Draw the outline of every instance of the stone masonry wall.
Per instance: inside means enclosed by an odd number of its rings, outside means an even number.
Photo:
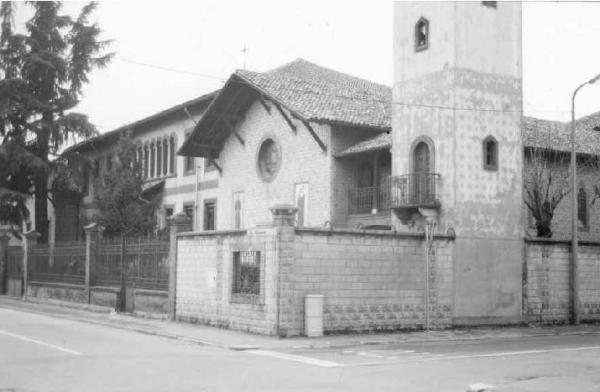
[[[335,231],[299,229],[294,236],[281,244],[281,253],[293,248],[293,260],[286,271],[286,263],[282,260],[282,307],[281,311],[282,329],[289,335],[303,334],[304,296],[308,294],[324,294],[324,332],[392,330],[420,328],[425,324],[425,250],[422,236],[353,231]],[[450,325],[452,314],[453,275],[452,268],[452,241],[448,238],[437,238],[434,242],[430,265],[430,311],[431,325],[439,327]]]
[[[277,270],[274,229],[266,228],[264,229],[254,229],[247,233],[245,231],[189,233],[184,233],[178,236],[177,251],[176,316],[178,320],[194,322],[270,335],[276,334],[276,308],[275,295]],[[237,250],[259,250],[261,254],[261,293],[257,298],[250,300],[235,297],[232,293],[232,278],[233,252]]]
[[[426,323],[425,288],[425,252],[423,236],[418,234],[402,234],[352,230],[296,229],[290,226],[276,227],[259,227],[246,231],[183,233],[178,235],[177,252],[176,315],[178,320],[195,322],[271,335],[292,336],[304,333],[304,297],[308,294],[324,294],[324,332],[392,330],[421,328]],[[430,318],[432,327],[450,326],[452,317],[453,267],[452,256],[453,242],[450,237],[437,237],[434,242],[430,263]],[[240,298],[232,293],[233,253],[237,250],[261,250],[260,294],[251,300]]]
[[[571,260],[569,243],[562,241],[536,240],[526,242],[526,260],[527,266],[524,278],[524,301],[526,305],[526,320],[530,322],[543,323],[567,323],[570,318],[570,298],[571,294],[570,271]],[[595,244],[589,243],[579,247],[580,319],[584,321],[600,320],[600,243]]]

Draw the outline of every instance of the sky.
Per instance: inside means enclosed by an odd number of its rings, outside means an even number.
[[[248,1],[202,0],[198,1],[101,1],[94,17],[104,31],[103,38],[113,40],[110,50],[117,55],[107,68],[93,72],[77,111],[87,113],[102,133],[220,88],[232,72],[238,69],[265,71],[300,57],[335,70],[392,86],[392,2],[385,0],[358,1],[319,0],[288,1],[256,0]],[[570,120],[570,101],[573,90],[580,84],[600,73],[600,3],[552,2],[524,2],[523,7],[523,82],[525,115],[561,121]],[[583,88],[577,98],[577,117],[600,110],[600,83]],[[64,12],[76,14],[84,3],[65,2]],[[27,20],[27,6],[23,3],[17,21]]]

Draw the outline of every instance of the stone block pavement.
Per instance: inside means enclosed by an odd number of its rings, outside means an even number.
[[[18,299],[0,295],[0,307],[34,313],[127,330],[200,344],[237,350],[252,349],[318,349],[365,345],[378,345],[443,341],[488,340],[533,336],[600,334],[600,324],[583,324],[576,326],[565,325],[549,326],[518,326],[455,328],[447,330],[382,333],[328,335],[316,338],[300,337],[282,338],[271,336],[266,336],[202,325],[168,321],[164,319],[114,313],[107,308],[95,306],[85,306],[55,301],[41,301],[33,299]]]

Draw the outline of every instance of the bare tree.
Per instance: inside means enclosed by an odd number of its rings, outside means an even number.
[[[552,221],[555,210],[559,204],[570,191],[569,170],[570,158],[568,154],[560,151],[540,148],[526,148],[525,153],[524,203],[534,218],[538,237],[552,238]]]

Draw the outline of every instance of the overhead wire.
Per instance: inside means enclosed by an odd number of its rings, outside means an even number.
[[[389,104],[401,106],[427,108],[433,109],[462,111],[483,112],[514,113],[523,113],[523,110],[500,109],[488,108],[474,108],[440,105],[410,102],[391,101],[380,99],[367,99],[338,94],[334,94],[327,92],[328,96],[347,100],[369,102],[385,104]],[[117,57],[117,59],[123,62],[147,67],[170,72],[189,75],[198,76],[211,79],[218,80],[225,83],[228,78],[224,78],[218,76],[190,71],[132,60],[127,58]],[[304,94],[323,95],[323,93],[290,87],[285,89],[285,91],[295,92]],[[560,114],[570,113],[570,111],[548,110],[535,110],[536,113],[562,113]]]

